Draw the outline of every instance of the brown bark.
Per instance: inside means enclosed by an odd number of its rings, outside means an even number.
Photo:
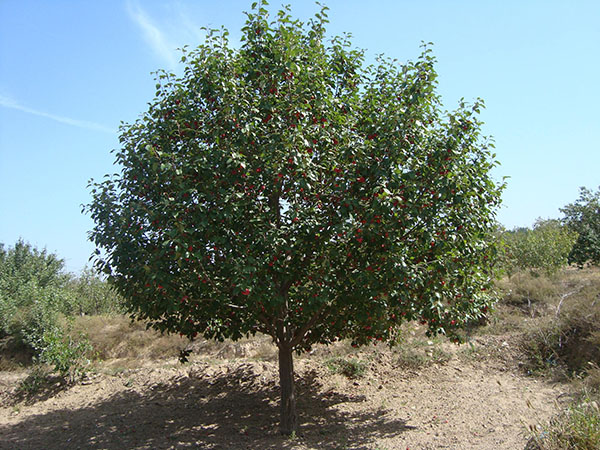
[[[298,425],[298,419],[296,411],[296,401],[294,381],[293,356],[292,347],[283,343],[279,343],[279,367],[281,398],[281,410],[280,429],[282,434],[289,435],[297,431]]]

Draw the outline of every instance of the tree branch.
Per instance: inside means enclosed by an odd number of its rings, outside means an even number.
[[[314,314],[300,329],[294,336],[291,341],[292,348],[299,344],[302,340],[306,334],[317,322],[321,318],[322,314],[326,308],[331,305],[328,303],[324,303]]]
[[[275,328],[272,325],[264,314],[258,314],[257,317],[262,324],[264,325],[266,332],[266,334],[270,335],[272,337],[276,344],[279,344],[279,340],[278,335]]]

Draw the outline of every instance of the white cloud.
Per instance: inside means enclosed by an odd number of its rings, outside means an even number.
[[[178,20],[181,24],[186,33],[186,38],[191,39],[191,41],[186,43],[190,45],[197,44],[203,42],[206,36],[204,32],[195,22],[189,18],[193,16],[192,15],[186,6],[181,4],[182,3],[177,3],[176,5]]]
[[[156,24],[141,7],[137,0],[128,0],[126,3],[127,11],[132,20],[141,28],[144,38],[155,54],[167,63],[170,69],[174,69],[178,61],[176,50],[176,45],[173,44],[168,37]]]
[[[75,119],[48,113],[24,106],[13,99],[0,94],[0,106],[16,110],[46,118],[68,125],[77,127],[111,134],[115,134],[115,130],[100,124],[93,122]]]

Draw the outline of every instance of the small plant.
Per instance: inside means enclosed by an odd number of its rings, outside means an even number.
[[[416,369],[434,364],[443,364],[447,362],[451,359],[451,354],[436,346],[426,350],[409,347],[402,347],[400,351],[398,351],[398,363],[403,367],[411,369]]]
[[[38,392],[47,384],[50,371],[47,366],[40,364],[36,364],[32,369],[28,376],[18,384],[17,389],[17,393],[28,396],[35,394]]]
[[[537,327],[526,333],[520,344],[521,349],[527,357],[527,362],[524,367],[529,374],[536,375],[542,375],[546,374],[552,369],[556,367],[560,359],[559,352],[559,348],[561,344],[561,331],[559,326],[555,323],[548,323]]]
[[[366,362],[356,359],[347,359],[340,357],[335,357],[327,360],[326,363],[327,368],[334,374],[341,374],[349,378],[359,378],[365,375],[366,367]]]
[[[597,402],[588,396],[584,396],[581,400],[571,406],[550,421],[548,425],[541,427],[541,432],[537,429],[528,444],[527,449],[532,450],[561,450],[566,449],[589,450],[597,450],[600,446],[600,409]]]

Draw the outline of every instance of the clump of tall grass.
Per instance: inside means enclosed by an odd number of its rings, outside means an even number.
[[[567,408],[554,417],[548,424],[532,429],[532,437],[527,446],[527,450],[596,450],[600,448],[600,409],[597,397],[585,394]]]
[[[558,368],[570,374],[581,373],[588,369],[590,364],[600,364],[600,281],[594,281],[571,295],[562,297],[560,301],[554,306],[554,312],[533,326],[524,336],[521,346],[528,360],[527,367],[531,372],[538,372],[554,368]]]

